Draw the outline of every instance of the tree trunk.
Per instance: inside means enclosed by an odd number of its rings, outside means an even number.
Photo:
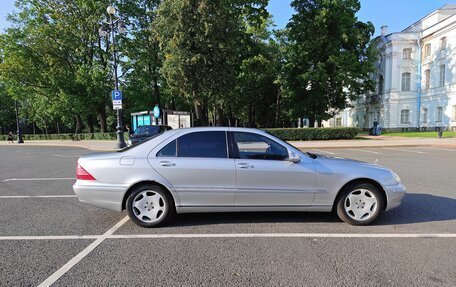
[[[94,119],[92,114],[90,114],[87,116],[87,120],[88,132],[92,134],[94,133]]]
[[[82,126],[82,122],[81,117],[79,114],[75,116],[75,134],[77,134],[81,133]],[[46,132],[47,134],[47,131]]]
[[[207,114],[203,104],[203,103],[200,102],[202,101],[196,100],[194,101],[194,105],[196,117],[198,121],[199,126],[207,126]]]
[[[103,105],[101,105],[97,110],[98,118],[101,130],[102,134],[103,133],[107,132],[106,113],[105,106]]]
[[[249,99],[248,110],[248,127],[254,127],[254,109],[253,100],[251,99]]]
[[[280,107],[281,93],[280,88],[277,89],[276,100],[276,107],[275,116],[274,127],[279,127],[279,121],[280,111]]]
[[[218,126],[224,126],[225,124],[225,116],[221,107],[217,107],[219,108],[216,108],[216,118],[215,125]]]

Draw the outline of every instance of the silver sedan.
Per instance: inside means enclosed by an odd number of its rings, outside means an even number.
[[[80,201],[88,204],[119,211],[126,209],[131,220],[139,226],[153,227],[165,224],[177,213],[213,212],[274,211],[304,211],[327,212],[335,211],[342,220],[352,225],[366,225],[372,222],[384,211],[397,207],[406,193],[398,175],[390,169],[373,164],[347,159],[330,157],[303,152],[289,144],[261,130],[241,128],[211,127],[169,130],[138,145],[115,152],[90,154],[79,158],[76,172],[77,180],[73,187]]]

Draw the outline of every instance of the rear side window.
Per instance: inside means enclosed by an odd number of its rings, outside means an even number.
[[[176,140],[173,140],[173,141],[169,143],[164,147],[157,153],[157,157],[176,157],[177,155],[177,151]]]
[[[210,131],[206,132],[196,132],[184,135],[177,139],[177,145],[178,157],[188,157],[211,158],[227,158],[227,154],[226,133],[223,131]]]

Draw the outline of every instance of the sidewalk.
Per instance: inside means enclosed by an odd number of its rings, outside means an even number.
[[[291,144],[298,148],[303,149],[328,148],[364,148],[383,147],[406,146],[421,146],[452,147],[456,148],[456,138],[412,138],[402,137],[380,136],[361,136],[362,139],[348,140],[309,141],[290,141]],[[1,141],[0,146],[61,146],[83,148],[91,150],[108,151],[112,151],[117,149],[116,145],[116,141],[99,141],[95,140],[77,141],[50,140],[48,141],[27,141],[23,144],[10,144],[6,141]]]

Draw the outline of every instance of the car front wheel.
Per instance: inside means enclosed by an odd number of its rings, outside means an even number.
[[[365,183],[353,185],[347,188],[338,199],[336,212],[341,220],[353,225],[367,225],[374,221],[379,216],[383,209],[384,203],[382,195],[376,187],[371,184]]]
[[[156,227],[165,224],[171,218],[174,213],[174,207],[173,202],[168,193],[159,186],[147,185],[135,188],[132,193],[128,197],[126,203],[127,211],[130,218],[134,223],[142,227]]]

